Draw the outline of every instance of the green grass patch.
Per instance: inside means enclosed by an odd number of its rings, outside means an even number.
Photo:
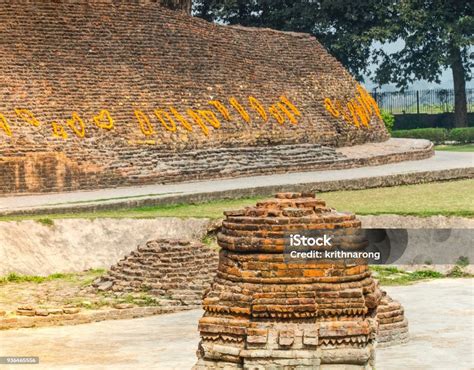
[[[99,276],[103,275],[107,271],[104,269],[92,269],[82,273],[56,273],[46,276],[22,275],[24,274],[11,273],[7,275],[0,278],[0,284],[13,283],[24,283],[28,282],[37,283],[43,283],[49,281],[57,280],[74,282],[75,281],[82,281],[82,283],[86,285],[93,280]]]
[[[471,275],[463,271],[461,266],[460,265],[456,265],[447,275],[447,277],[455,278],[459,278],[474,277]]]
[[[353,212],[360,215],[373,215],[386,214],[409,215],[424,217],[436,215],[474,217],[474,179],[422,184],[349,191],[340,191],[321,193],[316,195],[325,200],[329,206],[341,211]],[[254,197],[242,199],[220,200],[195,204],[158,205],[106,211],[88,212],[34,216],[25,215],[0,217],[0,221],[13,221],[27,219],[46,219],[83,218],[87,219],[104,218],[140,218],[173,217],[187,218],[191,217],[216,219],[222,217],[225,210],[239,209],[244,207],[254,205],[257,201],[268,197]]]
[[[123,296],[117,299],[118,304],[119,303],[128,303],[146,307],[149,306],[158,306],[160,305],[158,300],[154,297],[144,293],[143,293],[138,296],[130,294],[126,295]]]
[[[83,219],[110,218],[152,218],[159,217],[198,218],[208,218],[217,219],[223,217],[224,210],[234,209],[255,204],[256,201],[269,197],[253,197],[228,200],[222,200],[192,204],[177,204],[149,206],[112,210],[106,210],[94,212],[60,213],[62,214],[34,215],[5,216],[0,217],[0,221],[9,221],[36,220],[45,218],[54,219],[62,219],[79,218]]]
[[[400,270],[396,267],[392,266],[370,266],[374,277],[379,281],[381,285],[408,285],[420,281],[434,279],[444,278],[446,276],[441,273],[436,271],[428,270],[416,271],[412,272],[408,272]]]
[[[474,179],[423,184],[350,191],[340,191],[321,194],[322,198],[326,200],[329,206],[333,207],[340,211],[349,211],[361,215],[373,215],[386,214],[409,215],[424,217],[436,215],[474,217]]]
[[[431,270],[424,270],[409,272],[399,269],[394,266],[383,266],[373,265],[369,267],[375,278],[379,281],[381,285],[389,286],[390,285],[409,285],[421,281],[444,278],[472,278],[472,275],[463,271],[459,265],[454,266],[450,272],[445,275],[439,272]]]
[[[435,146],[435,150],[437,151],[441,151],[460,152],[474,152],[474,144],[467,144],[465,145],[439,145]]]
[[[0,278],[0,283],[23,283],[27,282],[42,283],[47,281],[58,280],[71,280],[74,276],[74,274],[55,273],[48,276],[39,276],[25,275],[14,273],[9,274]]]
[[[54,226],[54,220],[53,220],[50,218],[38,218],[40,219],[36,219],[36,223],[37,222],[43,225],[51,227],[52,226]]]

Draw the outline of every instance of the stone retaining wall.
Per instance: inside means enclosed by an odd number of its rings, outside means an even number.
[[[137,246],[149,240],[160,238],[201,240],[206,234],[212,222],[207,219],[190,218],[186,219],[164,217],[152,219],[117,219],[111,218],[90,220],[86,219],[68,219],[52,220],[50,225],[30,220],[15,222],[0,222],[0,276],[14,272],[18,274],[45,276],[56,273],[82,272],[89,269],[100,268],[107,269],[132,252]]]

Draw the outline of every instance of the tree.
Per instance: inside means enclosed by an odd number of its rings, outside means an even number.
[[[438,82],[443,69],[452,68],[455,102],[455,127],[467,126],[466,80],[471,79],[473,63],[469,58],[469,48],[473,43],[474,20],[472,10],[472,2],[459,0],[401,0],[398,5],[397,20],[391,30],[387,41],[403,40],[404,45],[401,50],[389,54],[382,50],[375,51],[375,60],[379,61],[380,65],[376,73],[376,81],[380,84],[395,82],[399,88],[406,88],[408,84],[417,79],[424,79],[431,82]]]
[[[211,21],[216,21],[228,24],[239,24],[244,26],[265,27],[286,31],[303,32],[315,35],[324,46],[338,59],[345,65],[358,80],[362,80],[362,75],[368,73],[371,45],[374,38],[379,37],[387,22],[387,13],[392,0],[356,0],[350,1],[340,0],[200,0],[195,0],[194,7],[195,15]]]
[[[212,21],[258,27],[268,27],[281,30],[312,33],[340,61],[345,65],[358,80],[362,81],[364,75],[371,75],[378,84],[394,83],[402,90],[415,80],[422,79],[437,83],[444,68],[452,68],[455,94],[455,126],[463,126],[467,124],[466,81],[471,78],[472,61],[468,59],[469,46],[473,43],[472,32],[474,25],[471,2],[462,0],[267,0],[196,0],[194,10],[196,15]],[[374,42],[386,43],[401,40],[404,44],[402,50],[389,54],[381,48],[374,49]],[[373,73],[368,67],[373,63],[379,64]]]
[[[174,10],[182,10],[188,13],[189,14],[191,14],[192,4],[192,0],[159,0],[162,5]]]

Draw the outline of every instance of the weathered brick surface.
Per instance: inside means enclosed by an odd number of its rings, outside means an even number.
[[[340,213],[327,207],[324,202],[311,194],[289,193],[279,193],[274,199],[258,202],[256,206],[237,211],[227,212],[218,240],[221,250],[217,275],[203,301],[204,315],[199,323],[201,337],[195,369],[213,369],[230,368],[257,369],[277,368],[286,369],[318,369],[328,365],[340,368],[363,369],[373,368],[374,354],[373,344],[375,340],[377,325],[375,314],[382,295],[366,264],[349,264],[343,261],[334,262],[322,261],[302,263],[288,263],[283,256],[283,234],[297,230],[330,229],[355,250],[367,243],[357,232],[361,222],[352,214]]]
[[[0,113],[5,120],[0,119],[0,193],[27,193],[85,189],[260,173],[268,170],[281,171],[323,167],[340,158],[332,148],[366,142],[387,140],[387,134],[380,119],[373,113],[368,127],[357,128],[342,118],[331,115],[323,104],[326,98],[346,102],[357,99],[357,84],[342,66],[312,37],[303,34],[285,33],[270,30],[220,26],[165,9],[152,2],[120,1],[78,1],[4,1],[0,7],[1,38],[0,43]],[[167,131],[153,111],[160,108],[169,112],[172,106],[192,124],[192,133],[178,122],[176,132]],[[285,121],[282,125],[270,112],[270,107],[280,102],[281,96],[287,97],[300,113],[295,124],[280,111]],[[212,110],[222,124],[218,129],[207,123],[208,135],[188,116],[187,109]],[[148,117],[153,128],[147,137],[140,129],[136,109]],[[230,112],[230,122],[216,109],[207,103],[211,100],[220,100]],[[267,123],[250,104],[249,96],[257,98],[268,116]],[[250,115],[248,123],[229,102],[234,97]],[[63,129],[68,138],[53,136],[53,122]],[[84,133],[78,120],[68,125],[74,111],[84,124]],[[35,118],[16,113],[14,109],[28,109]],[[113,128],[107,129],[109,122],[103,110],[107,110],[114,121]]]
[[[383,291],[384,296],[381,300],[377,310],[377,314],[376,316],[378,324],[377,337],[377,344],[382,347],[387,347],[398,344],[406,343],[409,339],[408,326],[408,322],[404,315],[404,309],[399,302],[394,300]]]
[[[6,317],[0,317],[0,330],[8,330],[24,328],[54,326],[75,325],[108,320],[129,319],[176,312],[186,309],[197,308],[196,306],[177,306],[173,305],[169,306],[137,307],[122,309],[111,308],[98,310],[83,310],[78,312],[62,313],[44,316],[36,314],[37,315]]]
[[[111,267],[110,271],[94,285],[100,290],[107,291],[119,295],[126,293],[143,292],[158,298],[158,302],[165,306],[197,306],[201,303],[203,292],[209,287],[217,267],[218,256],[216,252],[203,244],[196,242],[161,239],[148,242],[142,245]]]

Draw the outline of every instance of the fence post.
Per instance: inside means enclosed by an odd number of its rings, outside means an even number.
[[[417,110],[417,114],[420,114],[420,106],[419,102],[420,104],[419,97],[419,90],[417,90],[416,93],[416,98]]]

